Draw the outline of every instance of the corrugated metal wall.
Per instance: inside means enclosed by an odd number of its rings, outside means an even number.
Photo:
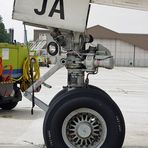
[[[134,45],[120,40],[112,39],[95,39],[93,43],[94,45],[101,44],[110,50],[112,55],[114,56],[115,65],[118,66],[139,67],[148,67],[148,50],[145,50]],[[48,32],[42,32],[45,33],[47,37],[47,41],[53,41],[53,40]],[[39,31],[37,30],[34,36],[37,38],[42,31]]]
[[[145,50],[138,47],[135,47],[135,66],[142,67],[148,67],[148,50]]]
[[[148,51],[135,46],[135,45],[130,44],[126,42],[119,40],[102,39],[96,39],[95,41],[94,39],[94,44],[99,44],[97,43],[101,44],[109,49],[114,57],[116,67],[117,66],[122,66],[135,67],[133,66],[138,67],[148,67]]]
[[[134,59],[133,61],[134,55],[133,57],[134,53],[134,46],[125,42],[118,40],[116,42],[116,65],[119,66],[133,66],[134,64]]]

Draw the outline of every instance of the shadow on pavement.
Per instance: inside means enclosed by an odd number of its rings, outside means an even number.
[[[9,111],[0,110],[0,118],[12,119],[23,120],[34,120],[39,118],[43,118],[45,114],[45,112],[41,110],[37,109],[34,109],[34,113],[35,114],[31,115],[31,110],[28,106],[28,108],[19,108]]]

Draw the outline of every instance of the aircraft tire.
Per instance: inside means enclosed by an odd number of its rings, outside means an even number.
[[[50,105],[53,103],[57,100],[58,100],[58,97],[66,93],[67,91],[68,93],[68,89],[69,88],[65,87],[57,93],[53,98],[49,104]],[[101,92],[102,90],[101,89],[97,87],[92,85],[88,85],[87,88],[96,89],[97,90],[98,88]]]
[[[78,148],[83,147],[87,148],[91,147],[96,148],[120,148],[122,147],[125,135],[125,126],[124,119],[120,110],[116,104],[105,92],[100,89],[95,87],[96,88],[80,88],[65,92],[64,94],[58,96],[51,105],[50,105],[45,117],[43,127],[43,134],[45,142],[47,148]]]

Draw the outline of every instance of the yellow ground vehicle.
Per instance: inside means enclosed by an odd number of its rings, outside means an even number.
[[[30,84],[30,75],[29,68],[30,70],[29,63],[29,52],[27,48],[23,45],[12,44],[0,43],[0,108],[1,108],[5,110],[9,110],[13,108],[17,105],[18,101],[19,101],[23,100],[22,99],[21,89],[23,92]],[[36,79],[39,75],[39,72],[37,75],[37,73],[34,75]],[[38,71],[38,64],[37,66],[36,71]]]

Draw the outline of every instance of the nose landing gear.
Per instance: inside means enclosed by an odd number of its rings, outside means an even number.
[[[98,67],[103,67],[108,69],[112,69],[114,64],[112,55],[108,49],[103,46],[99,44],[96,46],[90,46],[87,48],[86,44],[91,42],[92,40],[88,35],[75,32],[71,32],[59,33],[60,30],[55,29],[53,38],[58,46],[50,47],[49,52],[48,52],[50,56],[56,56],[57,61],[55,67],[52,68],[37,81],[33,84],[35,89],[42,84],[53,74],[62,67],[65,66],[67,70],[68,75],[67,82],[67,87],[65,88],[56,95],[48,106],[40,100],[35,97],[35,103],[44,110],[47,111],[44,121],[43,130],[44,140],[47,148],[121,148],[124,140],[125,132],[125,125],[123,117],[121,112],[115,102],[111,99],[109,95],[102,90],[94,86],[89,86],[89,75],[98,74]],[[31,100],[32,86],[26,90],[26,97]],[[53,51],[56,51],[53,55]],[[87,76],[84,75],[87,73]]]

